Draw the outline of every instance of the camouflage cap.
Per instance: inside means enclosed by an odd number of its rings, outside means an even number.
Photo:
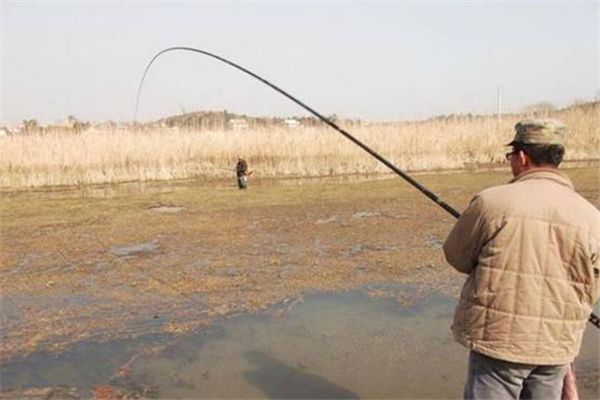
[[[564,145],[564,140],[566,132],[566,128],[561,122],[550,120],[545,120],[527,119],[519,122],[515,125],[515,129],[516,133],[513,139],[508,145],[513,145],[517,143],[528,144],[553,144]]]

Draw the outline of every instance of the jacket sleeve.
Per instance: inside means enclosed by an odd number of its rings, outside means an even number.
[[[468,274],[476,267],[480,252],[483,245],[487,240],[485,226],[486,222],[483,207],[483,201],[479,196],[475,196],[471,201],[468,207],[460,217],[447,238],[443,246],[444,255],[448,263],[460,272]]]

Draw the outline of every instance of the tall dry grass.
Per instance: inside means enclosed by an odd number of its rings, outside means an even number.
[[[234,131],[188,132],[155,131],[142,133],[133,131],[89,131],[78,134],[13,135],[0,139],[0,187],[13,188],[184,178],[199,176],[220,177],[231,176],[238,155],[244,155],[257,175],[274,177],[293,176],[325,176],[343,174],[363,174],[387,172],[386,168],[344,137],[326,126],[318,129],[303,128],[292,130],[275,129]],[[527,115],[509,115],[498,121],[495,116],[438,118],[426,121],[389,123],[353,127],[348,131],[404,171],[463,168],[467,165],[502,162],[506,149],[504,145],[512,138],[514,124]],[[569,128],[566,160],[599,159],[600,142],[600,102],[595,102],[567,108],[543,116],[562,120]]]

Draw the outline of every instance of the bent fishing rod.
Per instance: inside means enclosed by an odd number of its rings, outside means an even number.
[[[348,132],[340,127],[335,123],[301,101],[287,92],[255,73],[227,59],[207,51],[191,47],[176,46],[163,49],[154,56],[147,65],[145,69],[137,91],[135,110],[134,122],[136,122],[141,92],[148,72],[154,61],[167,52],[178,51],[183,51],[192,52],[207,56],[222,62],[260,81],[300,106],[315,116],[321,121],[341,134],[375,158],[417,189],[426,196],[453,216],[458,219],[461,214],[455,209],[443,201],[436,195],[375,151],[360,141]],[[589,321],[595,326],[600,329],[600,318],[593,313],[589,316]]]

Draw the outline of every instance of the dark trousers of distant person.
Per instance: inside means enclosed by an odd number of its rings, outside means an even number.
[[[247,188],[247,179],[246,175],[242,175],[237,177],[238,188],[241,190]]]

